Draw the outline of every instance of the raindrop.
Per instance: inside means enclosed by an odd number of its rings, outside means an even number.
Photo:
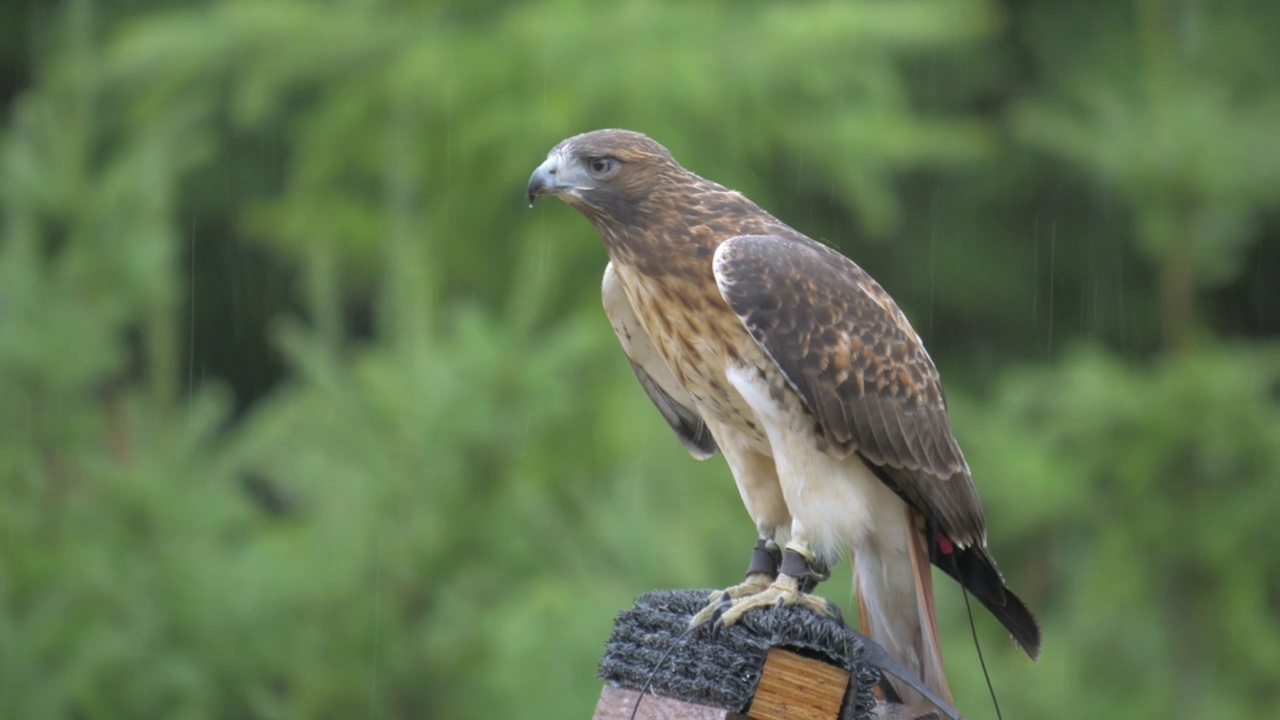
[[[937,193],[936,187],[931,195],[929,208],[930,218],[930,238],[929,242],[930,262],[930,289],[929,312],[929,335],[933,336],[934,322],[934,314],[936,291],[936,248],[937,226]]]
[[[192,216],[189,238],[189,294],[188,346],[188,359],[187,390],[188,394],[192,394],[194,385],[195,344],[196,286],[197,282],[196,273],[196,252],[195,219]]]
[[[1056,251],[1056,221],[1052,221],[1051,225],[1049,263],[1048,311],[1048,326],[1046,356],[1052,356],[1053,336],[1054,308],[1054,270]]]
[[[1032,270],[1033,288],[1031,308],[1032,320],[1032,328],[1035,329],[1038,324],[1039,267],[1039,253],[1040,249],[1039,240],[1039,228],[1040,218],[1038,213],[1034,216],[1033,231],[1033,266]]]

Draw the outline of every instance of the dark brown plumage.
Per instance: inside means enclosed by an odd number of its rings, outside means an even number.
[[[964,457],[951,431],[938,372],[904,314],[881,287],[850,259],[790,228],[740,194],[683,169],[662,146],[638,132],[607,130],[571,137],[555,147],[530,180],[529,199],[552,192],[583,213],[597,229],[612,259],[603,287],[606,310],[646,392],[695,457],[723,451],[763,539],[824,555],[848,546],[854,555],[864,627],[944,697],[949,698],[936,639],[927,561],[932,560],[978,596],[1033,658],[1039,651],[1040,630],[1022,602],[1008,591],[986,546],[985,519]],[[782,574],[768,591],[740,586],[744,609],[771,592],[795,602],[793,587]]]
[[[840,456],[856,453],[874,465],[885,468],[897,491],[906,497],[952,541],[966,545],[982,540],[983,513],[968,478],[968,467],[951,432],[936,369],[904,317],[885,292],[861,268],[837,252],[804,237],[750,236],[737,238],[731,250],[721,258],[724,296],[755,338],[779,367],[817,420],[823,440]]]

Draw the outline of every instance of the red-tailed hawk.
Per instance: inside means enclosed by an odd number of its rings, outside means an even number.
[[[585,215],[597,229],[611,258],[602,282],[604,307],[643,388],[688,450],[699,459],[723,453],[760,538],[745,582],[713,596],[702,620],[722,608],[721,622],[731,623],[752,608],[795,602],[829,613],[826,602],[808,593],[842,549],[851,552],[862,630],[950,703],[938,642],[930,568],[931,560],[968,589],[1010,632],[1033,659],[1039,653],[1040,630],[1030,611],[1006,586],[987,547],[984,515],[967,465],[950,428],[938,373],[907,318],[883,289],[853,261],[782,223],[739,193],[695,175],[679,165],[665,148],[641,133],[603,129],[563,140],[534,172],[527,187],[530,204],[541,194],[554,194]],[[913,692],[898,687],[905,699],[920,700]]]

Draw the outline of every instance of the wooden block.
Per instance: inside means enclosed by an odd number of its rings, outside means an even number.
[[[614,685],[605,685],[593,715],[593,720],[630,720],[633,716],[637,720],[747,720],[747,718],[735,712],[646,693],[637,708],[636,701],[639,691]]]
[[[837,720],[850,679],[849,673],[838,667],[773,647],[767,654],[762,674],[748,713],[751,720]]]

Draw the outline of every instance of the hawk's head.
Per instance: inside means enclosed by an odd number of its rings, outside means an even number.
[[[666,148],[641,133],[627,130],[605,129],[573,136],[556,145],[549,153],[546,160],[533,172],[528,185],[528,198],[531,206],[538,197],[545,194],[555,195],[593,219],[605,216],[620,220],[634,216],[639,208],[670,179],[680,178],[688,173],[676,163]]]

